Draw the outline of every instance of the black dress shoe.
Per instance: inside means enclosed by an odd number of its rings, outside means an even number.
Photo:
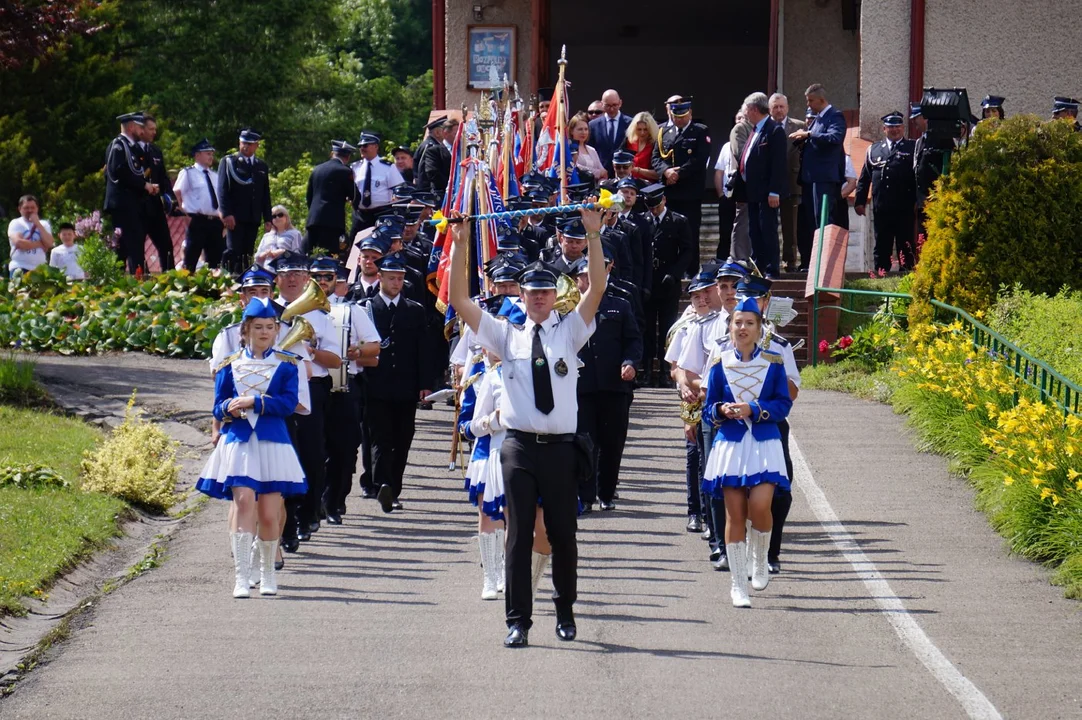
[[[384,485],[380,487],[377,496],[378,500],[384,513],[389,513],[392,511],[394,502],[393,491],[389,485]]]
[[[703,525],[700,518],[696,515],[693,515],[689,517],[686,527],[687,532],[692,533],[701,533]]]
[[[721,557],[724,554],[720,548],[714,548],[711,552],[709,558],[711,563],[717,562]]]
[[[616,508],[615,504],[611,501],[607,501],[601,500],[599,504],[600,511],[606,512],[615,510]]]
[[[582,508],[579,514],[581,516],[592,514],[593,510],[593,504],[585,504]]]
[[[398,500],[394,500],[392,504],[392,508],[395,510],[402,510],[403,508],[403,504]]]
[[[328,524],[335,525],[342,525],[342,519],[340,515],[333,511],[327,513],[326,519]]]
[[[310,533],[318,532],[321,526],[320,521],[316,520],[308,524],[308,529]]]
[[[556,637],[563,641],[572,641],[576,639],[577,634],[577,630],[573,614],[570,610],[563,612],[557,612]]]
[[[779,574],[781,570],[780,562],[776,559],[768,559],[768,570],[769,574]]]
[[[347,510],[346,506],[343,502],[335,508],[334,514],[341,516],[346,514]]]
[[[721,553],[719,557],[715,560],[712,560],[712,565],[715,571],[729,571],[729,565],[727,557],[725,553]]]
[[[710,541],[712,539],[713,535],[712,531],[709,525],[705,525],[702,531],[701,536],[702,540],[706,541]]]
[[[281,571],[284,567],[284,559],[282,560],[275,560],[274,565],[274,569],[277,571]]]
[[[296,538],[300,542],[307,542],[311,540],[311,534],[306,527],[302,528],[298,528]]]
[[[297,537],[293,536],[283,536],[281,539],[280,544],[283,551],[287,553],[296,553],[299,548],[299,541]]]
[[[377,497],[377,491],[373,489],[364,489],[361,493],[362,499],[373,499]]]
[[[504,646],[510,648],[528,647],[528,630],[516,624],[509,627],[509,632],[504,641]]]

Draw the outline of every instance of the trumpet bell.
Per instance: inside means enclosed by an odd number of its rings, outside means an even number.
[[[556,298],[554,309],[561,315],[569,313],[575,309],[581,298],[576,281],[566,274],[561,274],[557,279]]]
[[[282,322],[291,322],[294,318],[298,318],[308,312],[319,309],[330,313],[331,305],[324,292],[314,280],[309,281],[302,294],[289,304],[284,310],[281,317]]]
[[[309,341],[315,337],[315,331],[312,325],[307,320],[302,317],[296,317],[293,321],[292,326],[288,333],[282,339],[278,346],[283,350],[287,350],[298,343],[304,341]]]

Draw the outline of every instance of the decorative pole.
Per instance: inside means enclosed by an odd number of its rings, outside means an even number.
[[[568,203],[567,184],[567,164],[566,119],[565,115],[566,109],[564,101],[565,95],[565,69],[567,64],[566,53],[566,45],[561,45],[561,56],[558,62],[559,69],[557,85],[555,89],[557,96],[557,147],[559,156],[560,204],[564,205]]]

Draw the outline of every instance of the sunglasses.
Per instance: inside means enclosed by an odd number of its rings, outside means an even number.
[[[588,112],[587,110],[587,115],[592,116],[598,116],[604,113],[603,112],[602,110],[589,110]]]
[[[285,213],[274,213],[276,214],[272,214],[272,219],[280,219],[284,217],[286,217]]]
[[[313,280],[320,281],[331,281],[336,280],[336,273],[312,273],[311,276]]]

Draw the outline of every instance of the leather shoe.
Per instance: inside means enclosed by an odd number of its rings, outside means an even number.
[[[687,532],[692,533],[701,533],[703,525],[700,519],[696,514],[689,517],[686,527]]]
[[[363,489],[361,494],[362,499],[373,499],[377,497],[377,492],[373,489]]]
[[[504,641],[504,646],[510,648],[528,647],[528,630],[516,624],[509,627],[509,632]]]
[[[321,526],[320,521],[316,520],[308,524],[308,529],[310,533],[318,532]]]
[[[719,571],[729,571],[729,564],[727,556],[725,553],[721,553],[717,560],[713,560],[712,563],[714,570]]]
[[[306,526],[301,528],[298,528],[296,536],[297,541],[302,542],[307,542],[311,540],[311,534]]]
[[[346,505],[343,503],[336,507],[334,513],[339,516],[346,515],[347,511]]]
[[[394,502],[393,491],[389,485],[382,485],[378,491],[377,498],[384,513],[389,513],[392,511]]]
[[[579,514],[581,516],[592,514],[593,510],[593,504],[585,504],[582,508]]]
[[[287,553],[296,553],[299,548],[299,541],[297,537],[293,536],[283,536],[280,541],[280,545],[283,551]]]
[[[616,508],[615,504],[611,501],[607,501],[601,500],[599,504],[600,511],[606,512],[615,510]]]
[[[403,505],[400,501],[396,500],[394,500],[392,504],[392,508],[395,510],[401,510],[403,509]]]
[[[327,523],[333,525],[342,525],[342,519],[340,515],[335,511],[329,511],[326,517]]]
[[[768,559],[768,570],[769,574],[779,574],[781,570],[780,562],[776,559],[772,560]]]
[[[577,635],[577,630],[573,614],[570,610],[565,613],[559,612],[557,618],[556,631],[556,635],[558,639],[569,642],[575,640]]]
[[[713,536],[711,529],[709,525],[705,525],[702,531],[701,535],[701,539],[705,541],[710,541]]]
[[[720,547],[713,549],[710,554],[709,559],[711,563],[717,562],[721,557],[723,553]]]

